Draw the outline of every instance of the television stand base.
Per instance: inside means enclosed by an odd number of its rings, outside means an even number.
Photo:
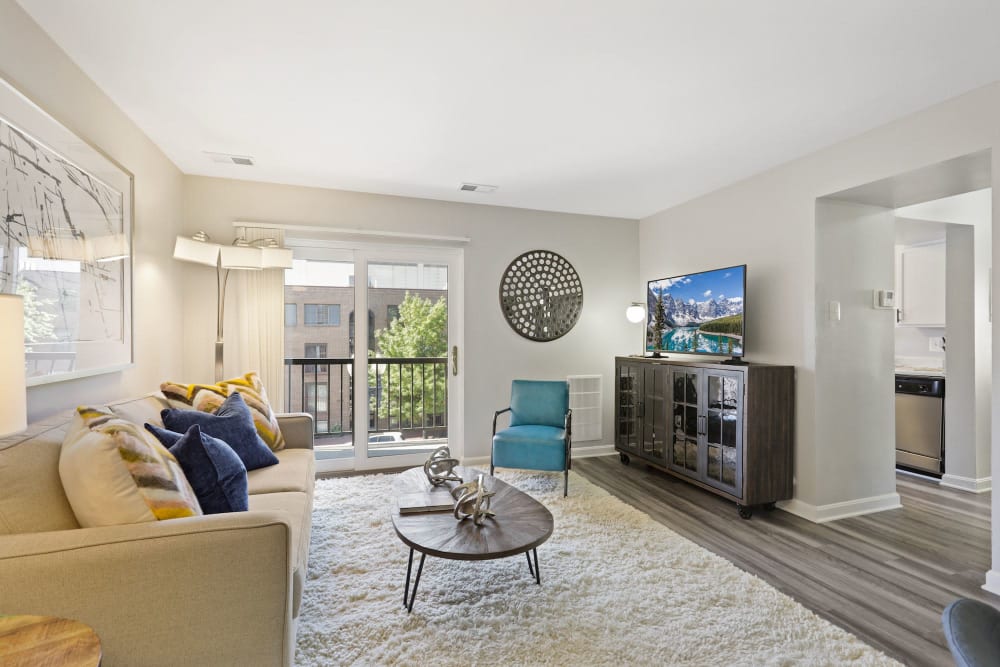
[[[720,363],[726,365],[732,365],[745,366],[749,365],[749,362],[744,361],[741,357],[733,357],[729,359],[719,362]]]

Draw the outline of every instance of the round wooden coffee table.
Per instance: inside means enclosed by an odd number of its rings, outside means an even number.
[[[92,628],[78,621],[63,618],[27,615],[0,616],[0,665],[7,667],[38,667],[48,665],[66,667],[97,667],[101,662],[102,654],[99,638]]]
[[[508,557],[523,553],[527,555],[529,570],[539,586],[541,581],[536,548],[546,541],[553,533],[553,518],[551,512],[535,499],[498,479],[475,469],[459,466],[455,470],[464,481],[475,480],[479,474],[483,474],[486,488],[496,493],[491,500],[491,509],[497,516],[485,519],[483,526],[476,526],[471,519],[457,521],[450,511],[401,515],[395,505],[392,519],[397,535],[410,549],[403,603],[409,613],[412,609],[426,556],[457,560],[488,560]],[[396,495],[424,492],[432,489],[421,467],[401,473],[392,486]],[[414,551],[421,553],[411,595],[409,588],[412,570]],[[450,489],[458,483],[449,483]]]

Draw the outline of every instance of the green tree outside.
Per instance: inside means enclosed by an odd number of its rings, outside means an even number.
[[[379,396],[370,398],[370,409],[380,420],[388,419],[390,428],[415,428],[439,424],[446,410],[447,398],[447,371],[438,365],[422,364],[379,364],[376,370],[382,381],[377,384],[375,365],[369,365],[369,386],[378,388]],[[377,353],[372,353],[374,357],[399,358],[446,358],[448,345],[447,332],[447,305],[445,297],[441,297],[435,302],[407,292],[399,308],[399,315],[386,328],[378,330],[375,335]]]

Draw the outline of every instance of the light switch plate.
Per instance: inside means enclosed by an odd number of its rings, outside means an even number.
[[[944,352],[944,337],[929,337],[929,351],[936,352]]]

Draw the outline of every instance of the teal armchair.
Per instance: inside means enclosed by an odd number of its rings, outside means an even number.
[[[497,411],[494,416],[490,474],[497,467],[501,467],[564,472],[564,496],[568,495],[568,473],[571,466],[571,440],[572,412],[569,408],[568,384],[564,381],[543,381],[513,380],[510,407]],[[499,415],[510,412],[510,426],[497,432],[497,422]]]

